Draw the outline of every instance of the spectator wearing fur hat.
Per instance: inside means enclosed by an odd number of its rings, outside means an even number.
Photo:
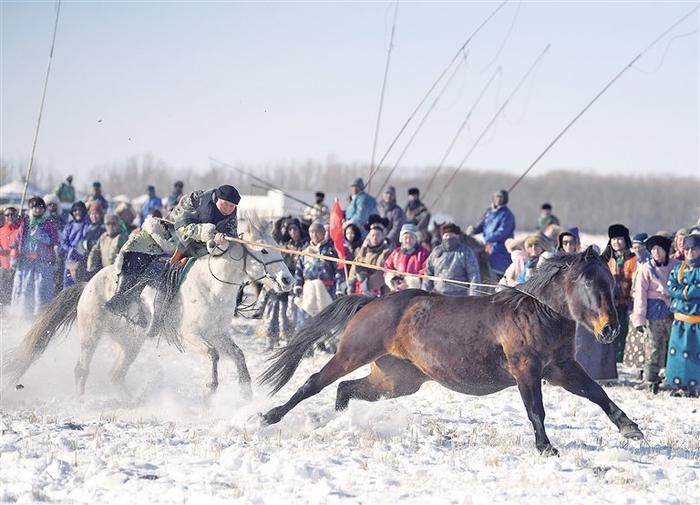
[[[441,243],[433,250],[428,257],[425,274],[455,281],[481,283],[478,261],[473,251],[465,243],[460,240],[462,231],[455,223],[445,223],[440,227]],[[467,287],[439,281],[426,280],[423,284],[423,288],[428,291],[434,291],[440,294],[452,296],[459,296],[476,295],[478,291],[477,287],[473,285]]]
[[[503,276],[499,281],[499,285],[503,286],[512,287],[518,284],[518,279],[523,271],[524,271],[528,256],[527,252],[525,252],[522,241],[512,238],[505,240],[505,246],[511,257],[511,263],[506,270]]]
[[[420,274],[424,274],[430,252],[419,243],[418,230],[416,226],[411,224],[404,224],[400,233],[400,246],[394,249],[388,256],[384,266],[388,269],[407,273]],[[384,276],[386,285],[393,291],[396,291],[408,288],[420,288],[420,279],[412,276],[402,276],[392,272],[386,272]]]
[[[673,236],[672,256],[676,259],[680,261],[684,261],[684,250],[683,246],[685,237],[688,236],[688,230],[685,228],[679,228]]]
[[[614,299],[621,328],[620,333],[615,341],[616,347],[616,360],[620,364],[623,360],[629,322],[629,313],[632,303],[631,290],[633,281],[633,277],[637,267],[637,258],[631,250],[631,241],[629,230],[623,224],[612,224],[608,230],[609,241],[601,256],[608,267],[615,280]]]
[[[315,200],[313,205],[305,209],[303,219],[309,226],[312,222],[317,221],[322,222],[324,225],[328,223],[330,215],[328,206],[324,203],[325,195],[322,191],[317,191],[315,194]]]
[[[356,224],[361,230],[368,223],[370,215],[377,214],[377,205],[376,201],[372,196],[365,192],[365,186],[362,178],[356,178],[351,185],[351,190],[352,200],[345,212],[345,222]]]
[[[645,241],[646,249],[650,251],[651,260],[639,265],[633,289],[633,309],[630,318],[636,333],[644,336],[644,371],[643,376],[647,387],[651,392],[656,392],[658,388],[660,369],[665,367],[666,351],[671,328],[672,316],[669,307],[671,301],[667,286],[670,274],[678,261],[670,257],[670,250],[672,243],[670,239],[656,234]],[[644,332],[646,326],[649,332]]]
[[[114,263],[122,247],[128,241],[128,235],[122,231],[120,218],[113,214],[108,214],[104,219],[104,225],[106,229],[88,253],[87,266],[87,272],[94,275],[97,271]]]
[[[470,235],[482,233],[486,244],[485,248],[490,256],[490,265],[494,273],[499,277],[503,275],[512,260],[505,247],[505,239],[513,238],[516,224],[514,215],[508,207],[508,192],[504,189],[493,194],[491,207],[486,212],[479,223],[475,226],[468,227],[466,233]]]
[[[525,250],[528,256],[523,269],[520,273],[517,279],[518,284],[522,283],[530,279],[538,267],[541,256],[547,251],[548,245],[540,235],[532,234],[526,238],[523,244]]]
[[[384,266],[387,258],[393,248],[385,241],[385,227],[386,219],[375,216],[379,219],[370,218],[370,222],[367,226],[368,233],[365,241],[356,254],[355,261],[366,264]],[[373,296],[380,296],[386,289],[384,283],[384,275],[382,271],[352,265],[348,275],[347,290],[348,294],[361,294]]]
[[[54,248],[59,242],[58,232],[54,225],[45,215],[46,209],[45,202],[40,197],[35,197],[28,200],[29,215],[24,217],[14,243],[10,246],[17,248],[18,253],[14,258],[16,269],[13,284],[12,303],[20,308],[25,314],[38,315],[41,310],[51,299],[54,293],[54,285],[53,272],[55,259]]]
[[[406,217],[404,211],[396,204],[396,191],[394,186],[388,186],[382,195],[382,199],[378,205],[379,215],[389,221],[386,227],[386,239],[392,247],[397,247],[399,243],[399,235],[401,228],[406,221]]]
[[[59,232],[60,233],[63,228],[65,223],[62,214],[60,206],[61,203],[59,198],[54,194],[48,194],[44,196],[44,201],[47,207],[46,213],[47,215],[47,219],[52,220],[54,224]]]
[[[697,396],[700,391],[700,234],[690,234],[684,239],[683,250],[685,259],[674,267],[669,277],[668,285],[671,298],[671,304],[670,309],[674,316],[668,348],[666,372],[666,382],[678,391],[684,390],[690,396]]]
[[[418,188],[413,187],[408,190],[408,201],[404,210],[405,216],[405,223],[414,225],[424,236],[426,236],[430,222],[431,215],[428,209],[420,199],[420,192]]]
[[[136,216],[134,212],[133,208],[130,203],[126,202],[121,202],[114,208],[114,214],[120,219],[122,231],[129,234],[137,228],[134,222]]]
[[[85,248],[85,239],[88,228],[90,224],[87,215],[87,207],[81,200],[73,204],[70,211],[71,218],[64,228],[62,233],[61,246],[65,260],[63,275],[63,289],[73,285],[76,281],[83,280],[87,277],[86,268],[87,251]],[[98,206],[100,206],[99,202],[93,202]]]

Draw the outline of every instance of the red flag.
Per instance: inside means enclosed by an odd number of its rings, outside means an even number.
[[[340,206],[338,198],[336,198],[332,209],[330,213],[330,237],[333,242],[339,258],[346,259],[344,245],[343,220],[343,212]]]

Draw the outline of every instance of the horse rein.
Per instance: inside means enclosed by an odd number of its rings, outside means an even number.
[[[219,278],[213,271],[211,267],[211,263],[212,254],[209,255],[207,263],[210,275],[216,280],[224,284],[231,285],[237,285],[243,288],[267,278],[271,279],[276,284],[280,287],[274,276],[270,275],[267,268],[270,265],[277,263],[284,262],[284,258],[281,258],[266,262],[259,258],[248,249],[244,244],[240,244],[243,251],[242,257],[237,258],[232,255],[230,250],[226,251],[229,257],[235,261],[243,260],[243,270],[244,274],[248,275],[247,268],[247,258],[250,257],[263,267],[263,275],[252,280],[248,280],[241,283],[229,281]],[[221,250],[218,246],[217,249]]]

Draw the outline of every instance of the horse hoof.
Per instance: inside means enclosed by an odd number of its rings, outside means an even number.
[[[263,426],[268,426],[279,422],[283,416],[278,412],[278,408],[274,408],[261,416]]]
[[[641,431],[636,425],[632,424],[633,425],[626,425],[620,428],[620,432],[625,438],[637,441],[644,439],[644,435]]]
[[[558,450],[554,447],[550,445],[546,446],[538,449],[541,455],[546,457],[550,457],[554,456],[559,457],[560,455]]]

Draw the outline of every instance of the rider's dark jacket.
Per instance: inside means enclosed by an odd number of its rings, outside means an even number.
[[[199,190],[189,194],[182,198],[179,203],[171,212],[170,219],[174,221],[175,231],[181,247],[187,250],[188,255],[198,257],[207,254],[206,242],[213,238],[215,233],[219,232],[229,236],[237,236],[237,210],[227,217],[221,214],[215,205],[216,199],[215,190],[203,191]]]

